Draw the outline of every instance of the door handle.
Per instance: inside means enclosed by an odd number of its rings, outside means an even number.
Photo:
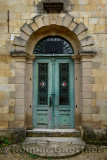
[[[52,102],[52,98],[50,96],[49,107],[51,107]]]

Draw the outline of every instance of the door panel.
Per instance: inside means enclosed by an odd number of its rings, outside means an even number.
[[[49,60],[44,59],[43,61],[42,59],[40,60],[38,59],[34,61],[33,72],[33,104],[33,126],[36,128],[50,128],[51,126],[51,113],[51,108],[49,106],[49,97],[52,91],[52,69],[51,60],[47,59]]]
[[[33,126],[37,128],[74,128],[74,68],[73,61],[70,59],[63,59],[51,58],[49,59],[38,59],[34,61],[33,74],[34,74],[33,83]],[[50,104],[50,99],[51,101],[51,107]]]
[[[55,116],[55,121],[57,121],[56,129],[57,128],[74,128],[74,65],[72,60],[70,59],[56,59],[55,66],[55,91],[56,95],[55,108],[55,113],[58,113]]]

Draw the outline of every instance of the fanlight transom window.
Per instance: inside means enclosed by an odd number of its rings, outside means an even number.
[[[35,47],[34,50],[34,54],[73,54],[74,52],[72,47],[69,42],[68,42],[63,38],[56,36],[58,37],[51,37],[53,36],[42,39]]]

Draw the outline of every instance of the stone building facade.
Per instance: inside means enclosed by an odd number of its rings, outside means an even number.
[[[0,134],[8,136],[16,136],[16,132],[25,134],[26,130],[33,128],[33,97],[33,64],[37,56],[33,54],[34,47],[40,40],[48,36],[60,36],[67,40],[72,46],[74,50],[74,54],[70,56],[74,62],[74,76],[75,86],[74,84],[75,92],[74,91],[75,99],[75,127],[73,127],[77,129],[81,128],[99,132],[106,133],[107,125],[107,1],[105,0],[52,0],[0,0]],[[56,2],[60,2],[64,4],[64,10],[60,13],[48,13],[44,10],[43,5],[44,1],[45,3]]]

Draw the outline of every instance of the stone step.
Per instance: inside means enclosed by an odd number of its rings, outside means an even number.
[[[56,158],[72,156],[79,153],[83,151],[85,147],[85,142],[82,141],[81,138],[77,137],[27,137],[23,143],[22,142],[22,147],[26,152],[34,154],[39,156],[46,157],[56,157]]]
[[[49,129],[34,129],[32,130],[27,130],[27,137],[80,137],[80,131],[73,129],[53,129],[55,130]]]

